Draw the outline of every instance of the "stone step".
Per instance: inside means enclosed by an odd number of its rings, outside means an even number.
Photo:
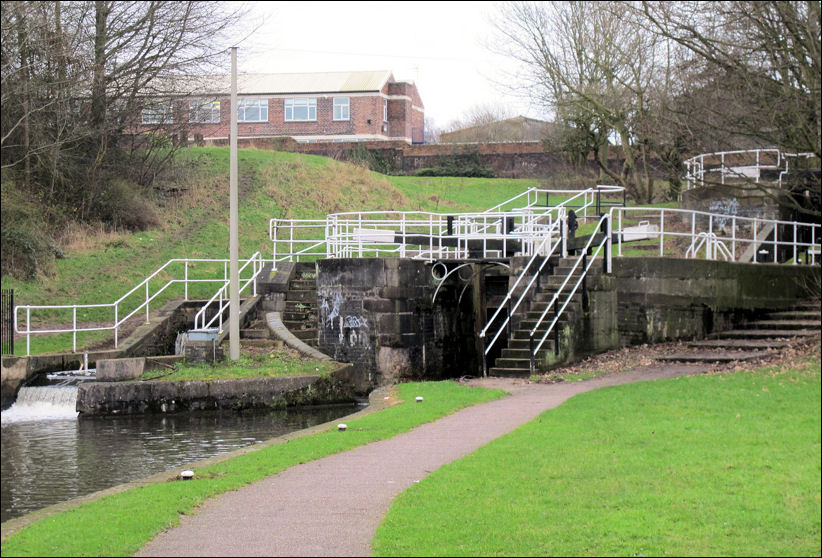
[[[680,353],[655,357],[655,360],[663,362],[695,362],[699,363],[710,362],[729,362],[749,360],[769,355],[771,351],[717,351],[713,352],[705,351],[699,351],[691,353]]]
[[[283,325],[289,329],[304,329],[313,327],[317,327],[317,320],[305,320],[301,319],[291,320],[287,320],[283,319]]]
[[[787,311],[771,312],[767,314],[766,319],[771,319],[780,320],[784,319],[793,320],[815,320],[818,324],[822,318],[822,312],[811,310],[789,310]]]
[[[295,270],[295,276],[298,276],[303,273],[316,273],[316,262],[296,262],[294,272]]]
[[[284,342],[278,339],[241,339],[240,346],[242,347],[267,348],[273,349],[280,348],[284,346]]]
[[[787,347],[791,344],[789,341],[772,339],[741,339],[720,339],[697,341],[688,343],[688,347],[710,349],[762,350],[777,349]]]
[[[311,328],[309,329],[293,330],[289,329],[297,338],[307,342],[311,340],[316,340],[317,336],[317,328]]]
[[[762,320],[748,323],[747,326],[758,329],[779,329],[784,330],[820,328],[820,322],[812,320],[772,320]]]
[[[527,329],[529,331],[535,327],[537,323],[537,318],[527,318],[520,321],[519,328],[517,329]],[[544,332],[551,323],[553,322],[554,318],[553,312],[549,312],[543,320],[537,330]],[[565,311],[559,317],[556,325],[564,325],[569,321],[569,317]]]
[[[512,347],[510,348],[503,348],[502,351],[501,358],[510,359],[523,359],[530,360],[530,349],[526,347],[515,348],[517,347]],[[547,340],[542,349],[538,352],[537,359],[544,357],[547,353],[545,346],[549,344]],[[553,344],[551,341],[550,345],[552,348]],[[496,364],[499,365],[499,360]]]
[[[530,359],[504,358],[498,358],[495,363],[494,368],[515,369],[530,370]]]
[[[255,328],[251,328],[247,329],[240,329],[240,339],[266,339],[270,337],[269,329]]]
[[[316,292],[316,279],[292,279],[289,283],[289,290],[308,290]]]
[[[529,352],[530,348],[530,341],[527,336],[520,338],[513,338],[509,340],[508,349],[523,349]],[[542,353],[543,350],[553,350],[553,336],[549,336],[545,341],[539,352]],[[539,342],[539,338],[535,336],[535,344]]]
[[[522,369],[516,368],[491,367],[488,372],[489,376],[502,377],[514,377],[518,378],[523,377],[530,377],[530,369],[528,368]]]
[[[709,335],[709,339],[732,339],[747,338],[751,339],[774,338],[809,337],[818,334],[820,330],[783,330],[761,329],[747,329],[743,330],[730,330],[716,333]]]
[[[317,294],[316,290],[289,290],[286,294],[286,302],[291,301],[297,301],[305,303],[311,303],[316,304],[317,298]]]

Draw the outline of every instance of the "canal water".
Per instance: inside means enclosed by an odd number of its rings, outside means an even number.
[[[266,411],[230,412],[195,412],[178,414],[102,417],[79,417],[74,410],[78,378],[61,379],[59,374],[50,376],[52,385],[22,388],[14,405],[0,414],[2,430],[0,497],[2,504],[2,522],[50,505],[188,464],[195,461],[258,443],[268,439],[336,419],[356,411],[355,405]]]

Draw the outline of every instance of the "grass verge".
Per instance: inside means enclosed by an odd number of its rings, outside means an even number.
[[[819,556],[820,547],[820,366],[817,354],[788,366],[772,366],[749,371],[657,381],[602,389],[580,395],[508,435],[433,473],[394,502],[372,544],[376,555],[459,556],[727,555],[748,556]]]
[[[348,431],[339,432],[332,428],[309,436],[295,438],[244,454],[214,465],[195,470],[195,480],[157,483],[124,492],[113,494],[37,521],[2,540],[2,556],[131,556],[158,533],[179,523],[179,515],[190,513],[207,499],[227,491],[236,489],[293,466],[357,447],[372,442],[389,438],[473,404],[489,401],[504,395],[502,391],[466,387],[449,381],[400,384],[398,388],[400,404],[348,421]],[[415,396],[424,396],[425,405],[414,404]]]
[[[260,354],[242,354],[236,362],[228,360],[214,364],[176,363],[171,370],[152,370],[144,373],[137,381],[157,380],[162,381],[200,381],[268,377],[278,377],[311,374],[327,376],[340,364],[330,361],[321,361],[305,358],[296,351],[283,348],[270,350]]]

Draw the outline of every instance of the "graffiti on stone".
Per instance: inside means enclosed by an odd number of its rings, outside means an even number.
[[[730,216],[735,216],[739,214],[740,204],[736,198],[732,198],[728,199],[721,199],[712,201],[709,206],[709,213],[720,214]],[[724,228],[729,220],[727,217],[714,217],[713,221],[716,227],[720,229]]]

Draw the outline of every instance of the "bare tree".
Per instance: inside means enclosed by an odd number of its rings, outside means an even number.
[[[774,1],[654,2],[645,1],[638,7],[631,5],[647,28],[662,37],[673,41],[685,51],[681,64],[680,82],[690,84],[669,104],[673,125],[690,144],[693,152],[762,147],[776,147],[792,153],[811,153],[819,166],[822,131],[822,87],[822,65],[820,23],[821,2],[815,1],[792,2]],[[799,211],[819,216],[820,182],[818,174],[809,176],[810,194],[815,203],[804,203],[792,196],[779,196],[779,202]]]
[[[101,209],[113,180],[122,177],[147,187],[158,168],[169,160],[169,150],[144,150],[146,142],[134,143],[127,132],[138,121],[146,99],[185,93],[174,88],[175,76],[212,72],[215,65],[226,65],[227,34],[241,14],[236,8],[216,3],[161,1],[135,2],[104,0],[65,3],[59,1],[2,3],[2,160],[4,174],[23,176],[20,182],[42,201],[67,206],[78,218],[107,217]]]
[[[648,122],[669,83],[670,55],[663,40],[635,23],[629,10],[624,5],[595,2],[553,2],[549,3],[517,3],[504,5],[497,26],[501,34],[504,51],[521,63],[521,77],[529,86],[533,95],[556,117],[561,146],[576,153],[576,157],[582,159],[592,152],[603,174],[616,183],[625,187],[634,199],[649,202],[655,195],[651,159],[655,141]],[[622,161],[621,167],[615,169],[609,162],[609,140],[616,144],[614,148]]]

